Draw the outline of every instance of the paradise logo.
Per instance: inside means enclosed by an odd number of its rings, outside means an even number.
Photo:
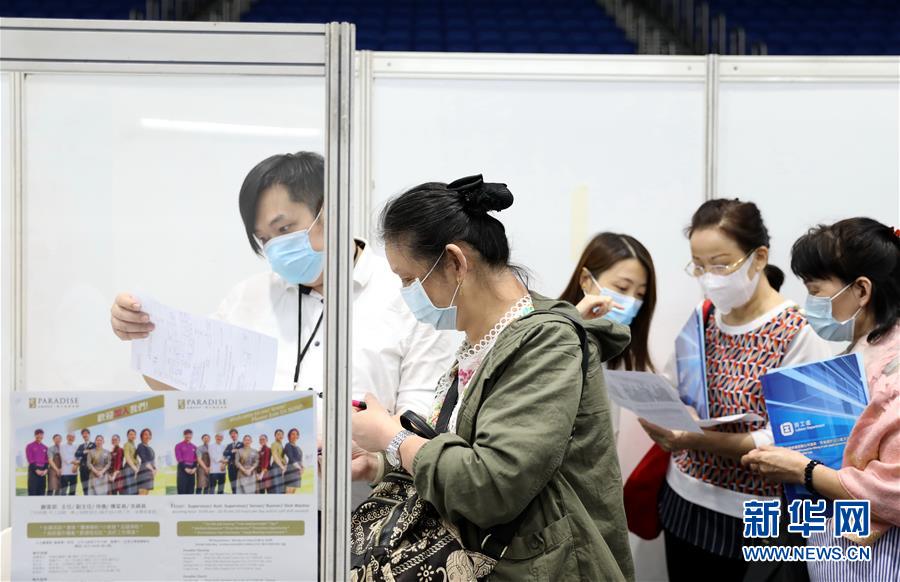
[[[180,410],[194,410],[201,409],[205,410],[214,409],[226,409],[228,406],[227,399],[223,398],[179,398],[177,401],[177,408]]]
[[[28,405],[29,409],[44,409],[49,408],[53,409],[64,408],[79,408],[79,399],[75,396],[67,396],[65,397],[28,397]]]

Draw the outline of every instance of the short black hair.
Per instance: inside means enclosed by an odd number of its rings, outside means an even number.
[[[248,240],[254,253],[261,255],[262,249],[255,234],[258,201],[263,192],[275,185],[280,185],[286,188],[292,201],[304,204],[316,215],[321,209],[324,202],[324,157],[316,152],[301,151],[296,153],[279,154],[271,156],[256,165],[246,176],[240,190],[239,199],[239,207]]]
[[[890,331],[900,318],[900,239],[893,229],[871,218],[857,217],[839,221],[831,225],[820,225],[811,229],[794,243],[792,250],[791,267],[793,272],[805,282],[814,279],[826,279],[834,277],[846,284],[850,284],[860,277],[867,277],[872,283],[872,299],[871,303],[875,321],[875,326],[866,339],[873,344]]]
[[[131,428],[126,431],[126,435],[130,434],[131,433],[136,433],[135,429]]]
[[[186,429],[183,431],[183,435],[193,434],[193,431],[190,429]]]
[[[281,429],[279,428],[275,430],[273,434],[277,436],[278,433],[282,433],[283,435],[284,431]]]
[[[210,437],[210,435],[208,434],[203,434],[201,437],[201,439],[205,437]]]
[[[80,431],[83,436],[85,432],[86,433],[90,434],[92,432],[88,429],[86,428],[84,428]]]
[[[238,432],[236,428],[233,428],[229,430],[229,435],[233,434],[237,434]]]
[[[39,434],[44,434],[44,430],[39,428],[34,431],[34,435],[36,436]]]

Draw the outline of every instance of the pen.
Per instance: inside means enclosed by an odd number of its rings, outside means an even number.
[[[367,408],[365,401],[357,400],[352,400],[351,403],[353,407],[359,410],[366,410]],[[319,398],[324,398],[322,393],[317,393]]]

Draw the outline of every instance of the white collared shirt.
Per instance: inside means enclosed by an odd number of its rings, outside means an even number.
[[[363,399],[366,392],[374,393],[387,410],[394,414],[410,409],[426,417],[432,407],[437,381],[450,365],[462,338],[461,332],[437,332],[430,325],[417,322],[400,295],[401,283],[384,258],[377,255],[366,246],[360,252],[353,270],[354,290],[353,302],[352,391],[354,399]],[[238,284],[225,298],[213,317],[278,338],[278,351],[274,390],[291,390],[297,357],[298,301],[299,289],[270,271],[253,276]],[[325,336],[325,326],[323,321],[303,360],[298,380],[298,389],[311,389],[319,393],[323,391]],[[324,298],[316,291],[302,295],[302,341],[305,346],[324,308]]]
[[[223,438],[222,444],[218,444],[213,438],[208,445],[208,451],[210,459],[210,473],[224,473],[225,471],[221,463],[221,462],[225,461],[224,456],[224,452],[227,445]]]
[[[59,449],[61,464],[60,470],[61,475],[75,475],[76,471],[73,468],[73,464],[76,460],[75,456],[78,446],[76,443],[70,444],[63,442],[59,445]]]

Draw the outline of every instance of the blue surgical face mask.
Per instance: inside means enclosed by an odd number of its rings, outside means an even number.
[[[434,306],[424,289],[422,283],[434,270],[443,256],[443,253],[422,280],[417,279],[408,286],[401,289],[401,296],[417,320],[431,325],[437,330],[456,330],[457,308],[453,303],[461,285],[459,282],[450,302],[450,306],[442,308]]]
[[[808,295],[805,306],[806,317],[813,330],[824,339],[830,341],[852,341],[855,320],[862,308],[861,306],[847,321],[839,322],[832,316],[832,301],[853,285],[851,283],[830,297],[820,297]]]
[[[614,302],[622,306],[622,308],[614,307],[602,317],[626,325],[630,325],[638,313],[642,305],[642,300],[616,292],[608,288],[601,287],[595,278],[591,274],[591,279],[599,291],[600,295],[611,297]]]
[[[317,251],[312,248],[309,237],[309,230],[316,224],[321,214],[321,210],[308,229],[298,231],[273,238],[264,245],[263,251],[272,268],[282,279],[291,284],[313,284],[323,271],[324,251]]]

